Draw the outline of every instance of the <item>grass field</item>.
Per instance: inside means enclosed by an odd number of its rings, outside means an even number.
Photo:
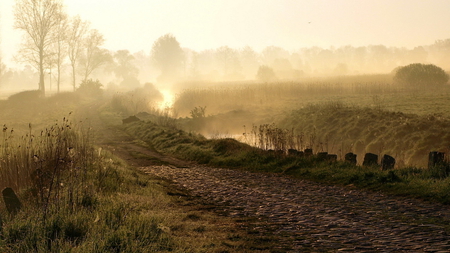
[[[201,204],[196,204],[186,197],[186,193],[174,188],[170,183],[161,179],[152,177],[127,164],[106,150],[95,147],[91,130],[91,122],[82,112],[94,104],[99,104],[99,97],[94,100],[81,97],[74,93],[67,93],[48,98],[23,101],[0,101],[0,117],[5,123],[0,144],[0,185],[2,190],[6,187],[11,187],[17,194],[23,207],[17,212],[9,212],[2,197],[0,201],[0,252],[7,252],[198,252],[219,251],[240,252],[252,247],[259,247],[245,232],[236,229],[234,221],[203,210]]]
[[[388,83],[373,82],[359,83],[348,79],[344,82],[281,83],[233,85],[226,87],[212,87],[187,90],[179,94],[174,106],[175,110],[183,116],[176,120],[175,127],[164,130],[165,126],[157,123],[156,117],[145,123],[135,123],[125,128],[128,132],[151,144],[158,150],[176,155],[181,158],[211,165],[290,174],[300,177],[328,183],[348,185],[385,191],[390,193],[428,199],[449,204],[448,185],[449,166],[445,164],[427,169],[428,152],[433,151],[449,152],[450,136],[449,106],[450,90],[448,86],[425,90],[395,86]],[[355,166],[340,162],[333,164],[324,163],[314,158],[308,159],[280,156],[276,153],[268,153],[263,150],[276,147],[284,148],[284,153],[290,148],[312,148],[314,153],[325,152],[337,154],[339,159],[343,159],[343,155],[348,152],[357,153],[359,165]],[[387,154],[396,158],[396,168],[390,171],[381,171],[379,167],[361,167],[362,159],[367,151],[381,156]],[[269,141],[268,135],[274,136],[275,141],[270,140],[270,145],[261,148],[261,135]],[[204,116],[199,117],[192,113],[194,108],[206,108]],[[232,137],[248,144],[242,144],[222,137]],[[260,134],[263,127],[266,134]]]
[[[295,135],[302,135],[306,138],[315,137],[314,150],[334,153],[341,155],[347,152],[353,152],[362,157],[366,151],[380,155],[389,154],[397,158],[400,165],[425,166],[428,151],[447,151],[449,147],[450,88],[449,86],[423,90],[410,87],[395,86],[388,82],[380,83],[387,76],[374,76],[371,83],[367,76],[364,83],[359,82],[362,77],[348,78],[341,82],[337,80],[326,80],[329,82],[254,84],[187,90],[179,94],[173,108],[182,115],[188,116],[180,121],[180,126],[187,131],[195,131],[207,136],[234,136],[243,140],[251,134],[252,128],[268,124],[289,131],[295,130]],[[206,113],[204,118],[191,119],[188,115],[191,109],[204,106]]]

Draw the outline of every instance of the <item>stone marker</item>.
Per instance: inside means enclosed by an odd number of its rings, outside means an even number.
[[[390,170],[394,168],[395,164],[395,158],[392,157],[392,156],[385,154],[382,159],[381,162],[381,169],[384,170]]]
[[[320,152],[318,153],[317,154],[318,160],[321,161],[326,161],[328,153],[326,152]]]
[[[431,168],[435,166],[444,162],[445,153],[441,152],[433,151],[429,153],[428,168]]]
[[[305,149],[304,152],[304,156],[307,157],[314,155],[313,154],[313,150],[311,149]]]
[[[283,150],[276,150],[276,155],[281,156],[285,154],[285,151]]]
[[[332,163],[337,161],[337,155],[335,154],[328,154],[326,158],[328,162],[331,162]]]
[[[10,214],[15,214],[22,208],[22,204],[15,193],[13,189],[9,187],[6,187],[2,192],[4,201],[7,209]]]
[[[344,158],[346,162],[349,162],[356,165],[357,161],[357,155],[352,153],[347,153]]]
[[[378,155],[371,153],[366,153],[364,158],[363,165],[363,166],[367,166],[378,165]]]
[[[294,156],[298,155],[298,151],[295,149],[288,149],[288,155],[293,156]]]
[[[131,123],[132,122],[139,121],[141,120],[137,117],[135,116],[131,116],[127,118],[122,120],[123,124]]]

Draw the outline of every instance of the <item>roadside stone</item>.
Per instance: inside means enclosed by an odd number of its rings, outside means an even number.
[[[345,161],[356,165],[357,161],[357,155],[352,153],[349,153],[345,154],[345,158],[344,156]]]
[[[2,191],[3,197],[6,207],[6,208],[10,214],[15,214],[19,211],[20,211],[22,207],[22,203],[20,201],[12,188],[8,187]]]
[[[395,158],[386,154],[385,154],[382,159],[381,162],[381,166],[382,170],[390,170],[394,168],[396,162]]]
[[[371,153],[366,153],[364,157],[363,166],[369,166],[378,165],[378,155]]]

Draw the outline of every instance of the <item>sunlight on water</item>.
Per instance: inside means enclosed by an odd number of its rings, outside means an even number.
[[[173,106],[174,100],[175,99],[173,94],[172,94],[170,90],[161,90],[159,91],[163,94],[164,100],[158,104],[159,109],[164,110],[162,109],[171,108]]]

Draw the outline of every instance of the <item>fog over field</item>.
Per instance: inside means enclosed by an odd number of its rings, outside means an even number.
[[[396,67],[415,62],[432,63],[448,70],[448,39],[450,35],[446,26],[450,20],[448,1],[339,1],[335,2],[323,1],[212,1],[132,1],[83,1],[68,0],[61,2],[68,19],[78,15],[82,21],[89,23],[89,29],[96,29],[104,40],[97,46],[113,57],[119,50],[127,50],[130,55],[128,62],[138,70],[136,77],[141,84],[151,82],[164,88],[161,68],[152,59],[152,45],[162,36],[169,34],[175,38],[182,50],[178,59],[174,59],[177,69],[170,81],[226,81],[255,80],[259,66],[264,65],[273,69],[279,80],[296,80],[303,77],[330,75],[357,75],[371,73],[389,73]],[[37,70],[19,54],[25,34],[19,29],[14,29],[14,0],[5,0],[1,3],[1,49],[2,61],[5,65],[2,69],[3,75],[10,69],[18,80],[11,84],[11,75],[2,78],[4,87],[35,88],[36,81],[32,75]],[[114,73],[111,64],[105,64],[94,70],[91,77],[97,78],[104,84],[113,83],[119,85],[124,77]],[[66,89],[70,89],[69,61],[65,58],[62,63],[61,84]],[[45,80],[50,90],[50,78],[55,79],[55,68],[46,66],[46,72],[54,71]],[[118,61],[116,56],[113,62]]]
[[[288,127],[297,127],[294,123],[286,123],[285,114],[315,103],[336,102],[354,106],[366,106],[421,115],[429,113],[446,113],[444,107],[423,105],[418,98],[415,104],[401,103],[394,99],[399,93],[407,101],[418,93],[436,88],[437,79],[415,75],[422,69],[431,74],[435,69],[442,72],[439,87],[447,87],[446,74],[450,69],[450,34],[448,30],[450,2],[442,1],[300,1],[156,1],[18,0],[3,0],[1,6],[0,97],[4,99],[17,92],[27,90],[38,90],[47,97],[63,92],[77,91],[87,94],[100,89],[121,108],[124,117],[141,113],[162,113],[174,118],[194,120],[179,123],[186,129],[210,136],[217,135],[241,135],[246,126],[284,122]],[[348,146],[358,145],[361,154],[374,145],[371,138],[350,140]],[[40,15],[47,15],[46,30],[33,25]],[[401,76],[397,70],[412,64],[422,64]],[[343,145],[346,136],[337,135],[334,141]],[[315,129],[305,125],[303,129]]]
[[[450,0],[76,0],[0,0],[0,191],[0,252],[316,252],[365,251],[446,252],[450,247],[450,81]]]

